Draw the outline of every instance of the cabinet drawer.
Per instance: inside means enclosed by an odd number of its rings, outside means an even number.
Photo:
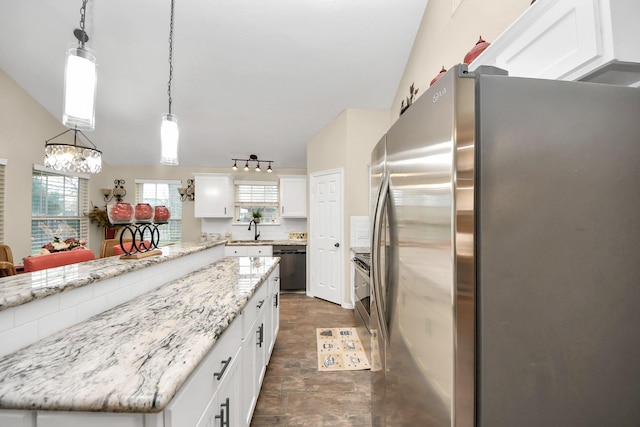
[[[184,384],[165,411],[165,427],[195,426],[208,405],[210,400],[226,377],[231,365],[239,354],[242,328],[240,322],[234,321],[224,332],[212,349]]]
[[[260,313],[268,307],[268,288],[266,280],[258,288],[245,307],[242,313],[242,338],[246,337],[247,333],[251,330],[254,323]]]
[[[249,256],[272,256],[273,250],[272,251],[272,246],[268,245],[259,245],[257,246],[251,246],[247,247],[247,250],[246,255]]]

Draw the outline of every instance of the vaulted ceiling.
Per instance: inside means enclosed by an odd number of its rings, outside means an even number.
[[[397,89],[428,0],[175,0],[173,61],[172,112],[179,117],[180,131],[179,162],[186,166],[229,166],[231,157],[245,158],[252,154],[276,161],[274,166],[306,168],[306,142],[346,108],[389,109]],[[87,7],[86,30],[90,38],[87,46],[96,51],[99,64],[95,131],[87,134],[103,153],[104,160],[111,165],[156,165],[160,159],[160,116],[168,112],[168,43],[171,0],[90,0]],[[65,53],[67,46],[75,44],[73,30],[79,27],[81,0],[0,0],[0,67],[56,118],[61,118]],[[43,141],[54,135],[42,135]]]

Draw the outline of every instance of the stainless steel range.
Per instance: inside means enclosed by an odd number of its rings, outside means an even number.
[[[354,285],[355,305],[356,311],[362,320],[366,328],[370,333],[370,328],[369,324],[370,318],[370,253],[356,253],[352,261],[354,265],[355,274],[354,277]]]

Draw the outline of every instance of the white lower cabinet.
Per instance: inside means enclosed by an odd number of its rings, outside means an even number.
[[[266,327],[266,331],[267,335],[266,339],[267,343],[267,348],[265,360],[265,364],[268,364],[275,345],[276,338],[279,331],[279,316],[280,294],[280,288],[279,265],[270,276],[269,279],[269,306],[266,314],[268,327]]]
[[[136,413],[102,413],[51,411],[0,411],[0,427],[128,427],[249,427],[279,327],[279,266],[277,266],[266,281],[258,288],[241,313],[222,334],[209,353],[189,377],[163,412],[146,414]]]
[[[207,408],[197,424],[196,427],[229,427],[241,425],[239,421],[240,417],[239,404],[239,385],[240,378],[239,369],[241,356],[235,357],[228,364],[221,383],[216,393],[211,399]],[[238,350],[237,356],[241,355],[240,348]]]
[[[242,312],[242,319],[244,327],[244,334],[242,342],[242,368],[241,385],[242,395],[240,404],[242,417],[241,421],[243,426],[249,426],[254,412],[263,378],[266,371],[265,357],[267,345],[265,341],[266,315],[269,303],[268,281],[257,291]]]

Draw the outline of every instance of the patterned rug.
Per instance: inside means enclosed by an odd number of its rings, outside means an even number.
[[[357,333],[356,328],[317,328],[318,371],[325,371],[362,370],[371,368],[368,360],[362,344]]]

